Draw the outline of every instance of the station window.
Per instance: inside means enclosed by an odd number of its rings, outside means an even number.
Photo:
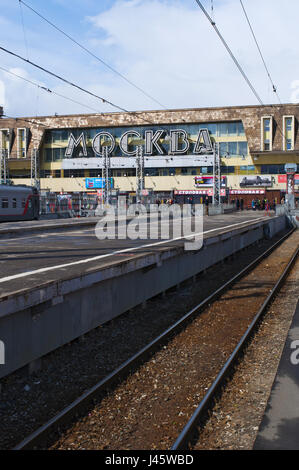
[[[84,177],[84,169],[76,169],[72,170],[64,170],[64,177],[68,178],[73,177],[73,178]]]
[[[233,166],[222,166],[221,169],[221,173],[224,174],[228,175],[229,174],[235,174],[235,167]]]
[[[1,204],[2,209],[7,209],[8,207],[8,198],[2,198],[2,206]]]
[[[292,131],[292,120],[291,118],[287,118],[286,121],[286,130],[290,131],[291,129]]]
[[[248,154],[248,143],[246,142],[239,142],[238,145],[238,149],[239,155],[242,155],[247,156]]]
[[[28,133],[28,129],[24,128],[18,128],[17,131],[17,158],[26,158],[27,156],[27,145]]]
[[[233,156],[236,155],[238,155],[238,146],[237,142],[229,142],[228,145],[228,153]]]
[[[63,157],[63,149],[61,148],[54,148],[53,151],[53,160],[54,162],[57,161],[61,160]]]
[[[238,121],[235,122],[221,123],[218,124],[218,135],[219,137],[226,136],[233,136],[233,135],[237,136],[241,136],[245,135],[244,127],[242,122]]]
[[[8,157],[9,159],[10,153],[10,130],[8,129],[0,129],[0,149],[1,149],[5,150]]]
[[[285,169],[284,164],[276,164],[271,165],[261,165],[261,174],[285,174]]]
[[[271,116],[263,116],[261,120],[261,150],[264,151],[272,151],[273,131],[273,117]]]
[[[264,149],[265,151],[269,151],[270,149],[270,141],[269,139],[265,139],[264,144]]]
[[[248,143],[246,142],[221,142],[220,145],[220,156],[224,157],[237,156],[244,156],[248,155]]]
[[[286,151],[290,151],[294,150],[295,140],[295,117],[293,116],[284,116],[283,119],[283,150]]]
[[[158,176],[159,172],[158,174],[158,169],[156,168],[145,168],[145,171],[144,169],[145,176],[151,176],[149,177]]]

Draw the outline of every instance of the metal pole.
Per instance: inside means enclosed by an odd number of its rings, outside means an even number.
[[[110,177],[110,166],[109,147],[107,146],[103,146],[104,169],[104,186],[103,190],[104,194],[104,200],[106,205],[109,205],[110,199],[110,180],[109,175]]]
[[[39,161],[39,151],[35,148],[34,148],[31,153],[31,185],[36,187],[39,192],[40,188],[40,180]]]
[[[145,185],[144,174],[144,152],[143,145],[138,145],[137,147],[136,160],[136,203],[141,202],[142,191],[143,191]]]
[[[1,149],[0,152],[0,182],[3,184],[7,184],[8,182],[8,168],[7,153],[6,149]]]
[[[214,151],[213,172],[213,205],[220,205],[221,203],[221,173],[220,158],[219,143],[215,143],[214,146]]]

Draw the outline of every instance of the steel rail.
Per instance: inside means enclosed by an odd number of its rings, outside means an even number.
[[[33,449],[45,441],[48,436],[57,432],[67,424],[70,424],[75,416],[79,415],[98,395],[105,392],[118,382],[126,377],[152,355],[173,336],[185,327],[195,318],[198,313],[207,307],[235,283],[258,265],[262,260],[268,256],[294,232],[295,228],[292,229],[246,267],[219,288],[186,314],[179,320],[137,353],[122,364],[105,378],[93,386],[60,412],[14,447],[13,450],[22,450]]]
[[[298,246],[287,266],[266,299],[231,355],[221,370],[190,419],[177,439],[171,449],[172,450],[180,450],[187,449],[190,442],[194,436],[196,429],[204,419],[207,413],[213,406],[215,398],[219,395],[221,390],[225,385],[227,379],[232,371],[245,348],[257,328],[259,323],[266,312],[274,297],[279,291],[293,265],[294,264],[299,252],[299,248]]]

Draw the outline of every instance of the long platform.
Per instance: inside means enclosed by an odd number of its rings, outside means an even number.
[[[197,251],[185,251],[183,238],[172,240],[97,240],[93,226],[80,226],[80,221],[68,221],[67,229],[50,224],[45,224],[45,231],[11,235],[0,240],[0,339],[5,345],[5,364],[0,366],[0,378],[17,369],[41,357],[56,348],[86,333],[92,329],[199,273],[246,247],[266,237],[270,238],[287,227],[288,219],[284,216],[265,217],[263,212],[245,212],[204,218],[203,233],[203,247]],[[25,224],[34,228],[40,221]]]
[[[158,252],[166,248],[183,247],[183,240],[146,240],[142,239],[132,240],[127,239],[103,240],[98,240],[95,235],[95,224],[100,219],[94,218],[88,222],[76,219],[70,219],[66,221],[40,221],[9,223],[1,224],[0,231],[9,230],[9,238],[0,238],[0,298],[11,293],[29,287],[39,286],[41,282],[59,280],[67,277],[84,274],[91,269],[99,269],[104,266],[152,252]],[[216,216],[212,218],[205,215],[203,225],[203,238],[210,238],[240,228],[244,228],[256,223],[264,222],[268,219],[263,212],[251,212],[246,212]],[[19,231],[25,228],[32,231],[26,232],[22,235]],[[36,227],[44,227],[44,230],[36,232]],[[14,237],[12,230],[16,230]]]
[[[268,402],[267,406],[254,446],[254,450],[299,450],[299,302],[298,302],[291,326],[289,331],[277,373]]]

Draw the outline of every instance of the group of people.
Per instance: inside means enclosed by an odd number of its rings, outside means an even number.
[[[261,199],[263,200],[257,199],[253,199],[251,204],[252,208],[252,210],[256,211],[257,210],[264,210],[268,212],[270,210],[275,210],[276,206],[276,202],[275,200],[270,203],[268,199]]]
[[[165,199],[159,200],[161,199],[156,199],[155,204],[157,204],[159,206],[162,204],[168,205],[169,206],[174,204],[174,200],[170,198],[169,199]]]
[[[231,203],[236,205],[236,207],[237,211],[241,210],[242,212],[244,209],[244,200],[242,199],[237,199],[236,201],[234,200],[231,201]]]

